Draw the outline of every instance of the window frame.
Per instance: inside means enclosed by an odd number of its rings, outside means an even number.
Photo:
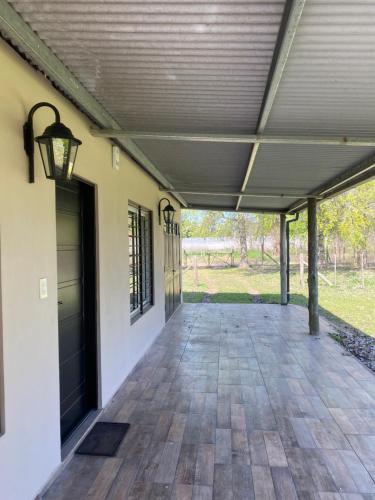
[[[130,320],[132,324],[146,313],[154,304],[154,263],[153,240],[153,212],[145,207],[130,201],[128,203],[128,230],[129,252],[129,292]],[[133,302],[133,310],[130,298],[136,296],[135,307]],[[132,213],[132,225],[135,220],[135,227],[131,227],[130,219]],[[134,282],[131,287],[131,277]],[[148,288],[145,294],[145,284]],[[132,237],[132,242],[129,241]]]

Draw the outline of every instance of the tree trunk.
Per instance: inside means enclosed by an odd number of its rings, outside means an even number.
[[[262,268],[264,264],[264,240],[265,240],[263,236],[261,239],[261,264]]]
[[[326,268],[327,263],[326,260],[325,244],[325,240],[324,236],[320,233],[318,233],[318,256],[317,256],[319,264],[321,267]]]
[[[246,218],[244,214],[240,214],[237,216],[238,230],[239,239],[240,247],[240,261],[239,268],[248,268],[248,256],[247,235]]]

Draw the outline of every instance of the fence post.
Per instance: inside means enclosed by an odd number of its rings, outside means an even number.
[[[361,273],[361,287],[364,288],[365,288],[364,270],[364,252],[362,251],[360,255]]]
[[[187,267],[188,260],[188,256],[186,250],[184,250],[184,255],[185,267]]]
[[[211,267],[211,256],[209,252],[208,251],[207,257],[208,255],[208,267]]]
[[[299,261],[300,279],[300,286],[303,287],[304,285],[304,259],[303,254],[304,253],[300,252],[299,257]]]
[[[335,250],[334,257],[334,284],[336,287],[337,283],[337,257],[336,252]]]
[[[198,283],[198,271],[197,260],[197,256],[195,255],[193,260],[194,264],[194,276],[195,284],[197,287]]]
[[[232,249],[231,254],[231,267],[234,267],[234,252]]]

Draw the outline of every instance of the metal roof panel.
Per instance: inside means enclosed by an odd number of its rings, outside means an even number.
[[[268,188],[268,192],[288,193],[295,192],[302,193],[307,195],[312,191],[329,180],[335,177],[343,171],[343,167],[349,168],[363,161],[373,153],[373,148],[359,148],[344,146],[298,145],[262,145],[259,149],[257,161],[252,172],[251,179],[247,188],[246,192],[265,192]]]
[[[373,133],[375,126],[375,22],[375,1],[356,2],[341,0],[309,0],[305,6],[283,76],[266,129],[270,133],[282,133],[356,135],[364,135]]]
[[[95,0],[60,2],[49,0],[10,0],[15,8],[63,62],[124,128],[145,130],[216,131],[251,132],[255,130],[284,6],[284,0],[212,1],[182,1],[130,0],[102,1]]]
[[[155,164],[159,170],[167,177],[177,190],[200,190],[204,191],[211,190],[236,192],[244,172],[244,168],[249,154],[249,146],[245,144],[228,144],[183,142],[148,140],[137,140],[136,143]]]

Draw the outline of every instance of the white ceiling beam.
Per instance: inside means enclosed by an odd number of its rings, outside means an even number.
[[[276,95],[288,58],[298,26],[302,13],[305,4],[305,0],[291,0],[286,2],[283,18],[276,47],[268,81],[257,127],[257,134],[263,134],[270,115],[271,111]],[[253,146],[242,185],[241,192],[246,190],[249,180],[259,149],[259,143]],[[240,206],[242,196],[239,196],[236,207],[237,211]]]
[[[128,131],[113,129],[91,129],[91,134],[96,137],[102,137],[116,139],[143,140],[171,141],[194,142],[223,143],[260,144],[304,145],[314,145],[368,147],[375,147],[375,137],[325,136],[272,135],[238,134],[204,134],[200,133],[194,134],[190,133],[156,132]]]

